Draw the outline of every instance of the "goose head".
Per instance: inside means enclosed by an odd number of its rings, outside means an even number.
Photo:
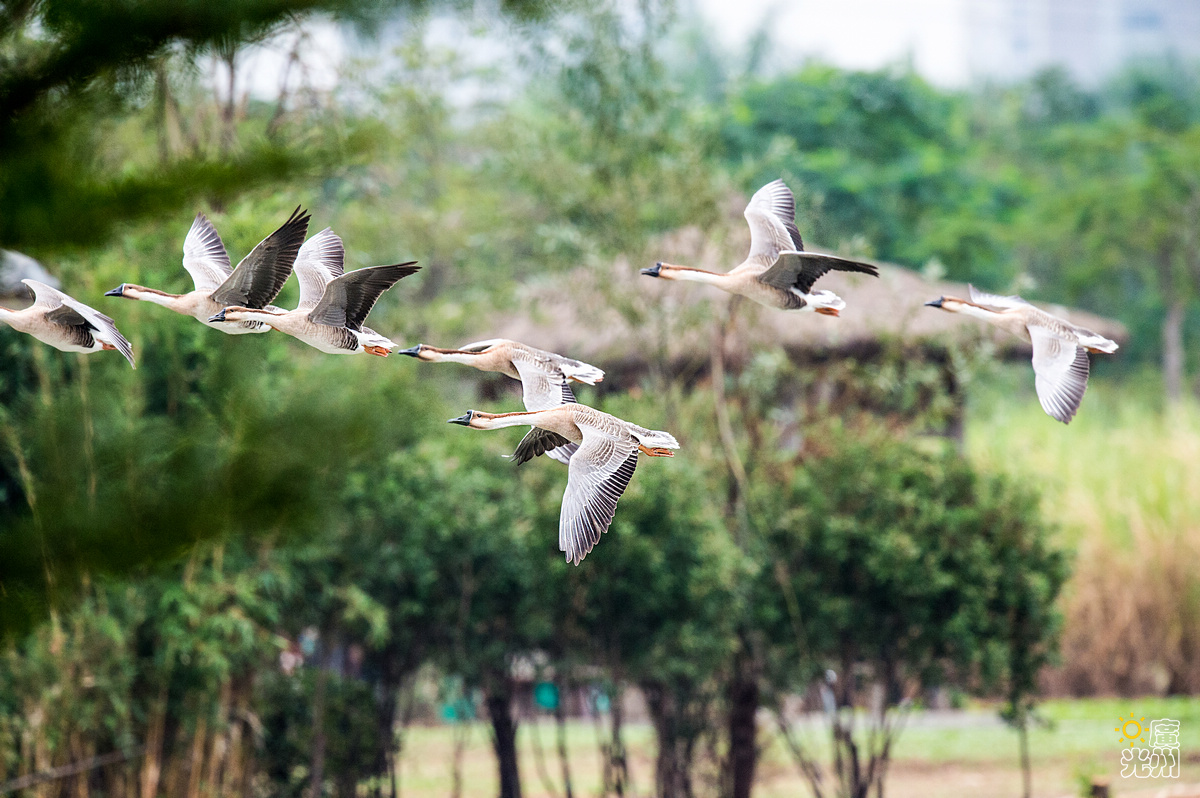
[[[656,262],[652,268],[640,269],[640,275],[649,276],[662,279],[676,279],[678,272],[687,268],[663,262]]]
[[[419,344],[407,349],[397,350],[396,354],[408,355],[425,362],[436,362],[441,360],[441,353],[434,348],[423,344]]]
[[[937,308],[950,312],[958,312],[966,305],[972,304],[964,300],[954,297],[942,296],[935,300],[925,303],[926,306]]]
[[[470,427],[473,426],[472,423],[477,415],[477,411],[472,410],[468,410],[465,414],[457,418],[449,419],[447,423],[457,424]]]

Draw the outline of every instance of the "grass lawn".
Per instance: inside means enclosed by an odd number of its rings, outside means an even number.
[[[1200,783],[1200,699],[1085,700],[1046,702],[1041,713],[1052,723],[1031,733],[1031,754],[1034,765],[1034,795],[1061,796],[1080,794],[1080,784],[1092,776],[1110,777],[1113,795],[1160,794],[1162,789]],[[885,793],[892,798],[914,798],[1020,796],[1020,780],[1016,734],[999,722],[993,708],[981,707],[962,711],[912,714],[900,739]],[[460,726],[416,727],[407,732],[401,766],[404,796],[451,796],[455,739],[462,741],[462,796],[495,796],[497,785],[488,726],[478,723]],[[1120,779],[1120,744],[1114,727],[1131,713],[1148,719],[1171,718],[1181,722],[1182,772],[1180,779]],[[555,752],[553,723],[546,718],[538,723],[523,722],[519,731],[522,782],[527,798],[563,796],[560,764]],[[782,744],[768,736],[769,722],[760,723],[764,751],[756,796],[769,798],[810,794]],[[575,795],[597,795],[601,779],[596,727],[584,720],[569,723],[568,745]],[[625,730],[635,795],[652,794],[655,744],[650,726],[636,723]],[[824,742],[818,724],[805,730],[806,739]],[[541,768],[535,743],[541,740]],[[1200,786],[1193,792],[1172,794],[1200,795]]]

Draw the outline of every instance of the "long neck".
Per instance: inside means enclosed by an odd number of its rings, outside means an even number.
[[[172,294],[139,286],[125,286],[124,295],[140,301],[145,301],[172,309],[176,309],[180,306],[183,295]]]
[[[456,350],[432,350],[436,352],[435,359],[431,362],[447,362],[463,364],[478,367],[480,353],[474,352],[464,352]]]
[[[967,302],[963,302],[957,307],[957,312],[993,323],[997,323],[1002,315],[999,313]]]
[[[237,319],[226,319],[229,321],[257,321],[271,324],[278,321],[280,317],[286,315],[286,313],[275,313],[263,309],[237,308]]]
[[[11,317],[16,314],[16,311],[8,310],[10,309],[0,307],[0,322],[8,323]]]
[[[519,426],[538,426],[538,421],[545,417],[547,411],[534,411],[532,412],[518,412],[488,416],[479,415],[473,420],[472,425],[480,429],[496,429]]]
[[[721,286],[727,282],[728,275],[719,273],[715,273],[688,267],[674,267],[669,271],[670,279],[703,283],[705,284]]]

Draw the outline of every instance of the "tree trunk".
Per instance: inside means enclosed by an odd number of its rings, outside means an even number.
[[[731,794],[733,798],[751,798],[758,750],[756,718],[760,698],[757,669],[744,651],[738,656],[734,675],[728,687],[729,715],[729,759]]]
[[[1162,323],[1164,384],[1167,400],[1171,403],[1178,403],[1183,396],[1184,369],[1184,358],[1183,325],[1186,305],[1181,297],[1174,297],[1169,300],[1167,310]]]
[[[323,792],[324,771],[326,736],[324,720],[325,712],[325,702],[328,674],[323,657],[318,657],[312,712],[313,734],[310,773],[310,798],[320,798]]]
[[[574,798],[567,750],[565,705],[566,693],[566,683],[561,681],[556,683],[558,687],[558,700],[554,712],[557,737],[557,750],[561,765],[565,791],[565,798]]]
[[[487,691],[486,704],[493,731],[493,743],[499,769],[500,789],[500,798],[520,798],[521,792],[519,777],[516,738],[517,725],[513,716],[513,686],[510,676],[499,676],[492,679]]]
[[[656,761],[656,795],[660,798],[690,798],[692,793],[688,742],[681,733],[678,703],[670,688],[658,682],[649,682],[642,685],[648,708],[655,729],[658,745]]]
[[[1022,781],[1023,787],[1022,794],[1023,798],[1032,798],[1032,777],[1028,743],[1028,717],[1023,713],[1018,728],[1020,755],[1020,762],[1022,773]]]

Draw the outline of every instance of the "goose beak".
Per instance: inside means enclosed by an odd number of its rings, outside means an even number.
[[[642,275],[654,277],[660,277],[661,269],[663,265],[661,262],[657,262],[654,267],[640,270],[640,274]]]
[[[118,297],[122,297],[126,284],[123,283],[119,286],[109,291],[105,292],[104,296]]]
[[[418,357],[423,345],[419,344],[404,350],[397,350],[396,354],[406,355],[414,357]]]
[[[935,300],[925,303],[925,306],[933,307],[937,308],[941,308],[945,297],[941,297]]]
[[[225,322],[225,309],[222,309],[221,311],[214,315],[209,318],[209,323],[216,322]]]
[[[469,426],[473,415],[474,411],[470,410],[462,416],[448,420],[448,423],[457,424],[465,426]]]

